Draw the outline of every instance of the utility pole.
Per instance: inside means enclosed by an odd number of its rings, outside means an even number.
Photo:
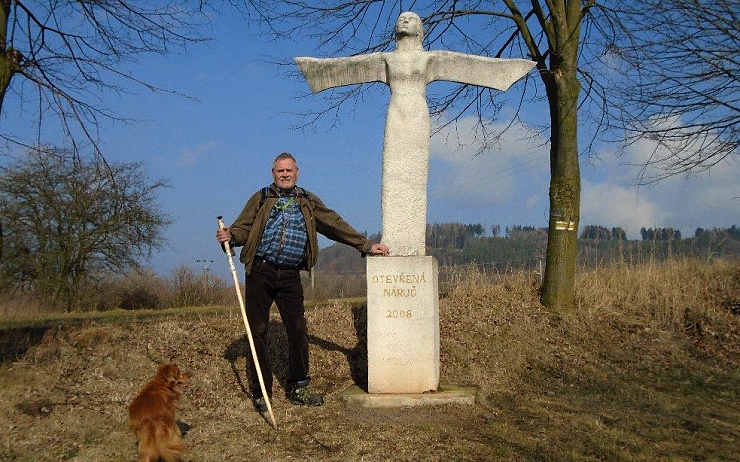
[[[204,272],[206,290],[208,290],[210,286],[209,285],[209,264],[214,262],[214,260],[200,259],[196,260],[197,263],[202,263],[203,265],[203,274]]]
[[[540,278],[540,283],[544,282],[543,281],[543,259],[541,254],[539,254],[537,255],[538,263],[538,271]]]

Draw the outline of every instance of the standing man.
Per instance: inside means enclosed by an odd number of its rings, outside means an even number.
[[[317,196],[297,186],[298,168],[295,158],[289,153],[285,152],[275,158],[272,169],[273,183],[252,195],[231,227],[218,230],[215,237],[219,243],[229,242],[231,247],[242,246],[240,260],[246,267],[246,308],[248,320],[267,393],[271,395],[273,377],[267,346],[267,339],[270,309],[274,300],[287,332],[289,346],[288,355],[287,398],[294,404],[320,406],[324,403],[323,397],[309,391],[309,351],[303,292],[299,270],[309,270],[315,265],[318,255],[318,232],[332,240],[354,247],[364,255],[389,255],[390,251],[385,244],[371,242],[346,222],[334,211],[326,207]],[[250,364],[250,377],[254,407],[260,412],[267,412],[267,405],[261,391],[255,365]]]

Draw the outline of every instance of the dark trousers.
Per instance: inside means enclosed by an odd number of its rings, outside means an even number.
[[[273,375],[268,350],[267,340],[270,308],[274,300],[278,309],[288,337],[288,374],[286,378],[288,385],[308,379],[309,361],[309,349],[304,307],[304,298],[299,269],[280,269],[265,261],[254,261],[251,273],[246,276],[246,295],[245,300],[247,316],[264,382],[265,388],[270,397],[272,392]],[[253,360],[250,364],[250,378],[253,397],[258,397],[262,394],[256,369]]]

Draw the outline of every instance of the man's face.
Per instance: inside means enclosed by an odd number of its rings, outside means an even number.
[[[414,13],[410,12],[405,12],[400,15],[397,20],[396,27],[396,33],[400,35],[416,36],[420,33],[421,29],[421,21],[419,16]]]
[[[291,189],[296,185],[298,177],[298,168],[294,161],[290,159],[281,159],[274,163],[272,171],[272,175],[275,183],[280,189],[287,190]]]

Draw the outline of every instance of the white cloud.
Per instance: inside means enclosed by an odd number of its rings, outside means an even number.
[[[599,183],[593,183],[583,180],[582,184],[581,205],[581,226],[597,225],[609,228],[620,227],[626,230],[630,239],[635,239],[640,237],[639,231],[641,227],[663,227],[663,223],[667,223],[671,221],[672,212],[663,208],[659,203],[638,193],[636,189],[607,182]]]
[[[204,143],[191,148],[184,148],[180,151],[180,155],[177,164],[183,167],[190,167],[196,164],[202,157],[211,153],[219,148],[221,143],[212,141],[210,142]]]
[[[429,218],[431,222],[454,221],[494,223],[506,226],[518,224],[538,226],[547,226],[549,179],[549,145],[522,125],[514,125],[504,134],[498,146],[476,155],[483,144],[475,128],[476,118],[466,118],[447,128],[432,139],[430,147]],[[740,223],[740,170],[735,159],[727,159],[705,172],[668,178],[655,184],[636,187],[636,179],[640,172],[640,166],[655,150],[654,142],[641,140],[628,148],[620,158],[613,152],[603,152],[593,167],[582,167],[581,226],[590,225],[624,228],[632,239],[640,239],[639,229],[643,227],[670,227],[681,230],[683,236],[691,236],[696,228],[727,227]],[[488,128],[496,134],[505,128],[504,124],[489,123]]]
[[[639,187],[633,186],[640,172],[640,166],[656,154],[656,144],[644,138],[628,148],[622,157],[617,158],[612,154],[601,155],[608,161],[600,167],[599,178],[591,178],[583,181],[582,194],[582,225],[593,224],[625,227],[630,238],[639,238],[639,228],[644,227],[670,227],[680,229],[684,236],[691,236],[697,227],[728,227],[740,221],[740,170],[735,160],[728,158],[706,171],[688,175],[676,175],[653,184]],[[664,155],[658,149],[657,156]]]
[[[531,208],[546,195],[549,174],[548,149],[544,141],[519,123],[508,127],[504,124],[486,122],[486,129],[501,136],[494,147],[486,149],[482,133],[475,117],[467,117],[445,128],[431,139],[430,150],[431,164],[429,197],[438,199],[494,205],[517,205]]]

